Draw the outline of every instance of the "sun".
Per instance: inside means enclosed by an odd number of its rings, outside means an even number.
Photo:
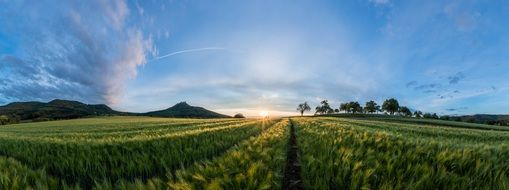
[[[259,114],[261,117],[265,117],[264,118],[269,116],[269,112],[267,111],[260,111]]]

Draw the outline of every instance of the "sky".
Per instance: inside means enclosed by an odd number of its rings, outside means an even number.
[[[455,115],[480,113],[493,114],[509,113],[509,18],[509,2],[501,0],[487,1],[459,0],[416,1],[376,0],[323,1],[297,0],[259,0],[253,1],[215,0],[126,1],[122,0],[60,1],[52,0],[30,1],[18,0],[0,0],[0,100],[0,104],[18,101],[49,101],[56,98],[76,100],[91,104],[104,103],[120,111],[142,112],[163,109],[182,101],[226,114],[242,113],[248,116],[255,116],[262,110],[268,110],[271,115],[297,115],[296,106],[306,100],[313,108],[326,98],[335,109],[341,102],[375,100],[380,104],[387,98],[396,98],[402,104],[414,110]]]

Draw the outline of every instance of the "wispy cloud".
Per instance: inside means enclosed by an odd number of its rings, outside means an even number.
[[[183,50],[173,52],[163,55],[157,57],[149,61],[153,61],[169,57],[181,54],[197,52],[206,51],[223,50],[227,50],[227,48],[219,47],[206,47],[202,48],[199,48]]]
[[[7,73],[0,76],[0,79],[9,79],[14,82],[2,87],[0,98],[19,101],[34,100],[46,100],[56,98],[62,98],[75,99],[90,102],[115,104],[121,94],[126,80],[136,76],[138,67],[146,63],[146,57],[156,52],[152,39],[145,37],[141,30],[128,24],[129,10],[125,1],[119,0],[115,1],[90,1],[85,4],[81,4],[76,2],[62,3],[53,9],[45,8],[43,2],[38,3],[30,2],[17,4],[1,3],[5,11],[0,12],[0,17],[6,18],[4,27],[0,28],[0,33],[17,36],[23,40],[16,44],[17,50],[13,53],[0,56],[0,72]],[[24,6],[31,14],[22,14],[16,6]],[[93,14],[89,9],[94,9]],[[51,20],[51,24],[46,23]]]
[[[441,87],[441,85],[437,83],[433,83],[429,84],[426,84],[420,85],[416,87],[415,86],[415,90],[433,90]]]
[[[443,10],[446,15],[450,18],[458,29],[462,31],[469,31],[475,29],[479,19],[481,18],[482,14],[479,12],[475,10],[475,1],[451,1],[445,6]]]
[[[368,0],[371,2],[378,5],[384,5],[390,3],[390,0]]]
[[[446,78],[449,80],[449,84],[458,84],[459,81],[465,78],[465,75],[461,72],[459,72],[455,74],[448,77]]]
[[[415,86],[419,83],[418,82],[414,80],[415,81],[411,81],[409,82],[405,85],[406,87],[407,88],[411,88],[409,87]]]
[[[453,112],[466,110],[469,108],[465,106],[463,107],[453,108],[449,108],[445,109],[446,111]]]
[[[111,1],[99,1],[97,2],[101,5],[99,6],[103,11],[104,17],[111,25],[114,28],[118,30],[122,28],[125,22],[126,18],[129,14],[130,11],[124,0],[113,0]]]

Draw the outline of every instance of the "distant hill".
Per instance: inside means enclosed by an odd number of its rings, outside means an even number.
[[[86,104],[76,101],[62,100],[56,99],[47,103],[39,102],[14,102],[0,107],[0,115],[5,115],[13,120],[22,121],[26,120],[39,121],[49,120],[66,119],[70,119],[90,116],[111,115],[119,115],[123,113],[118,112],[103,104],[92,105]]]
[[[148,112],[141,115],[160,117],[172,117],[193,118],[229,118],[230,116],[225,115],[214,112],[201,107],[190,106],[190,105],[185,102],[181,102],[167,109],[158,111]]]
[[[90,105],[75,101],[56,99],[47,103],[34,101],[28,102],[14,102],[0,107],[0,124],[11,123],[17,123],[21,121],[41,121],[78,118],[94,116],[119,115],[135,115],[142,116],[165,117],[188,118],[229,118],[229,116],[210,111],[204,108],[200,107],[191,106],[185,102],[179,103],[167,109],[163,110],[144,113],[131,113],[115,111],[106,105],[102,104]]]
[[[509,125],[509,115],[500,115],[482,114],[478,114],[474,115],[456,116],[451,116],[451,120],[461,121],[475,123],[479,123],[495,125]]]

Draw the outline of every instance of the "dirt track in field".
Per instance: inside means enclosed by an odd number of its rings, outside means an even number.
[[[284,178],[283,189],[288,190],[300,190],[304,189],[302,181],[301,174],[299,159],[298,154],[298,147],[295,132],[295,128],[293,124],[294,123],[290,121],[291,125],[290,126],[290,137],[288,147],[287,158]]]

